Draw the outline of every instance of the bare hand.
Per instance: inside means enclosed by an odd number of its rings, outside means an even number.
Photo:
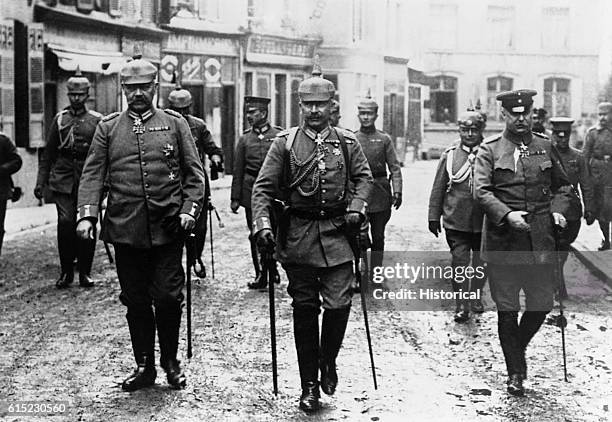
[[[92,222],[88,219],[84,219],[78,222],[76,229],[76,233],[79,238],[85,240],[94,240],[94,226]]]
[[[216,165],[222,164],[221,163],[221,157],[219,155],[215,154],[210,157],[210,160]]]
[[[506,220],[509,225],[514,229],[518,231],[529,232],[530,230],[530,225],[525,221],[524,216],[527,216],[529,213],[525,211],[512,211],[505,216]]]
[[[191,232],[192,230],[195,226],[195,218],[190,215],[186,213],[181,213],[180,215],[179,213],[180,224],[181,228],[186,232]]]

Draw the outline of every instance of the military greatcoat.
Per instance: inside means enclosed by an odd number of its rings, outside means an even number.
[[[337,266],[352,261],[353,254],[343,228],[345,213],[349,211],[359,212],[365,216],[366,201],[370,193],[373,180],[366,158],[359,143],[351,131],[328,127],[318,135],[307,126],[280,132],[274,141],[254,186],[252,201],[255,233],[265,228],[270,228],[271,209],[275,199],[284,199],[291,210],[286,231],[286,239],[278,239],[275,257],[284,265],[296,265],[322,268]],[[343,137],[346,143],[348,158],[346,162],[339,136]],[[287,142],[293,133],[296,137],[288,150]],[[350,196],[348,190],[349,181],[353,187]],[[307,217],[308,214],[317,215],[317,219]],[[307,170],[312,165],[312,172]]]
[[[393,186],[393,192],[402,192],[402,180],[401,169],[391,137],[386,133],[375,128],[371,131],[365,132],[361,129],[355,132],[356,137],[360,143],[369,165],[374,179],[374,183],[368,199],[368,213],[374,213],[389,210],[392,205],[392,194],[387,172],[387,166],[391,175],[391,179]]]
[[[98,206],[105,181],[109,184],[108,202],[101,238],[109,243],[126,244],[136,248],[149,248],[166,244],[175,241],[173,233],[169,233],[161,226],[164,218],[187,212],[196,219],[202,208],[204,192],[204,176],[202,166],[187,122],[181,115],[173,111],[153,108],[141,115],[128,111],[112,114],[104,118],[98,126],[84,168],[78,198],[79,219],[87,218],[95,220],[98,215]]]
[[[482,251],[483,259],[489,263],[514,265],[527,264],[552,264],[555,255],[551,252],[555,249],[551,212],[558,212],[565,216],[570,212],[571,203],[575,203],[575,194],[561,163],[558,152],[544,135],[527,132],[523,137],[505,130],[502,134],[486,138],[482,143],[477,154],[475,172],[475,196],[485,212],[483,228]],[[510,211],[528,211],[526,220],[531,226],[531,232],[520,232],[511,228],[504,218]]]
[[[590,128],[587,132],[583,149],[584,158],[592,178],[593,188],[593,194],[592,211],[598,220],[607,221],[612,221],[612,129],[606,126],[597,125],[597,126]]]
[[[235,153],[231,191],[231,200],[239,202],[240,206],[249,209],[251,208],[251,198],[253,185],[261,168],[267,153],[271,146],[274,139],[282,129],[267,123],[260,127],[253,127],[244,131],[242,136],[239,138]]]

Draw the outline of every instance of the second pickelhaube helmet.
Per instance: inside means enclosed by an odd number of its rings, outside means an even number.
[[[298,95],[301,101],[327,101],[333,98],[335,93],[335,87],[332,82],[322,77],[322,71],[319,62],[319,56],[315,55],[314,63],[311,77],[301,82],[298,88]]]
[[[87,94],[90,87],[90,83],[88,79],[82,75],[81,71],[79,66],[77,66],[74,76],[70,77],[67,82],[67,89],[68,93],[81,94]]]
[[[187,90],[181,87],[180,83],[176,83],[176,73],[173,78],[173,80],[176,84],[176,88],[172,91],[170,93],[168,97],[169,105],[175,108],[186,108],[191,106],[192,102],[192,97],[191,93]]]
[[[142,58],[142,53],[138,44],[135,44],[134,51],[133,60],[129,61],[121,70],[120,75],[122,84],[141,84],[154,82],[157,74],[157,68],[150,62]]]
[[[357,107],[358,107],[358,111],[372,111],[377,112],[378,110],[378,105],[376,101],[371,97],[371,92],[369,88],[366,95],[358,104]]]
[[[480,113],[472,109],[468,108],[468,110],[462,113],[459,117],[457,123],[460,128],[464,128],[468,129],[470,128],[478,130],[483,127],[484,123]]]

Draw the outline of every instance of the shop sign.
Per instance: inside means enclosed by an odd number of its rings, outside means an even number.
[[[312,40],[298,39],[290,39],[278,37],[259,35],[254,35],[248,38],[246,57],[247,61],[252,62],[279,64],[288,64],[302,66],[306,66],[311,64],[315,48],[315,44]]]

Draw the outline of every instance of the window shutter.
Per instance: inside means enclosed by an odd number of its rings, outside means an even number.
[[[121,16],[120,1],[121,0],[108,0],[109,8],[109,14],[113,17],[117,17]]]
[[[12,20],[0,21],[0,122],[1,130],[6,134],[14,141],[15,139],[14,127],[15,123],[14,88],[14,25]]]
[[[28,29],[28,41],[29,45],[28,64],[28,76],[29,110],[30,114],[29,119],[29,148],[39,148],[45,146],[43,126],[44,116],[44,55],[43,32],[43,24],[31,23]]]

